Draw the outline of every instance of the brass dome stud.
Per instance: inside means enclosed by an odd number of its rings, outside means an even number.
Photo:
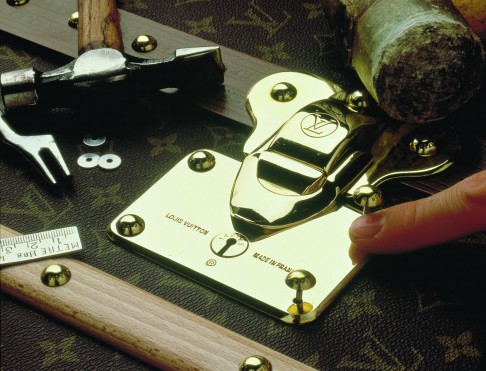
[[[314,287],[317,281],[314,275],[308,271],[304,270],[294,270],[288,274],[285,280],[286,285],[290,288],[296,291],[296,295],[293,300],[293,304],[288,308],[288,312],[292,315],[296,316],[310,312],[313,308],[312,304],[303,301],[303,292],[310,289]]]

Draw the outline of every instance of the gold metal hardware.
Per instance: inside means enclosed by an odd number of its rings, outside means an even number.
[[[118,233],[126,237],[132,237],[136,236],[140,234],[144,231],[145,227],[145,223],[143,219],[137,215],[131,214],[126,214],[128,215],[121,216],[118,220],[116,224],[116,229]]]
[[[68,24],[71,28],[76,29],[78,28],[79,14],[77,10],[76,12],[72,13],[68,20]]]
[[[356,204],[357,205],[363,208],[363,214],[369,213],[370,209],[376,208],[382,205],[383,201],[382,194],[380,190],[377,187],[369,185],[364,185],[355,189],[353,196],[353,199]]]
[[[249,357],[244,361],[240,367],[240,371],[272,371],[272,366],[269,360],[264,357],[258,355],[254,355]]]
[[[282,102],[289,102],[295,98],[297,94],[297,89],[292,84],[283,82],[277,84],[272,88],[271,92],[271,96],[275,101]]]
[[[258,231],[242,230],[234,224],[229,211],[229,202],[234,181],[241,167],[241,163],[224,155],[208,150],[219,164],[210,171],[202,173],[191,170],[188,165],[189,155],[184,158],[139,198],[116,217],[110,227],[110,238],[116,243],[133,251],[149,257],[168,267],[181,271],[182,266],[188,276],[289,324],[303,324],[314,320],[330,303],[339,291],[339,287],[349,281],[359,270],[361,266],[353,264],[347,253],[349,244],[348,227],[357,216],[356,211],[346,208],[295,227],[284,230],[263,239]],[[292,270],[303,267],[315,275],[318,284],[305,294],[305,301],[312,305],[313,309],[307,313],[294,315],[287,312],[292,299],[290,292],[284,284],[286,277]],[[127,215],[138,215],[145,220],[145,230],[134,238],[123,235],[117,226],[119,219]],[[329,248],[323,248],[323,240]],[[299,246],[306,246],[302,251]]]
[[[444,124],[421,126],[383,122],[383,118],[371,116],[365,96],[356,93],[348,94],[330,82],[312,76],[291,72],[284,72],[264,78],[252,88],[247,97],[247,107],[255,122],[255,128],[244,147],[245,158],[242,163],[208,149],[194,152],[183,159],[113,221],[110,228],[110,237],[117,243],[179,271],[198,281],[287,323],[302,324],[315,320],[366,262],[354,265],[348,255],[349,240],[348,229],[357,216],[358,206],[366,211],[381,204],[381,196],[375,188],[394,178],[425,176],[444,170],[451,165],[453,156],[459,149],[457,133],[451,127]],[[302,266],[315,277],[302,285],[287,281],[296,291],[294,302],[289,308],[289,292],[281,287],[287,276]],[[146,229],[134,239],[124,234],[119,219],[129,215],[137,215],[145,220]],[[432,138],[441,145],[433,156],[423,157],[409,149],[413,138]],[[305,302],[301,297],[306,287]]]
[[[304,270],[294,270],[288,274],[285,280],[286,285],[290,288],[296,291],[296,295],[293,300],[293,304],[288,308],[288,312],[293,315],[296,316],[310,312],[313,308],[312,304],[303,301],[303,291],[309,290],[315,286],[317,281],[314,275],[308,271]]]
[[[147,53],[153,51],[157,46],[157,41],[153,36],[147,35],[140,35],[132,42],[132,46],[133,50],[134,50],[141,53]]]
[[[228,258],[232,258],[237,257],[245,253],[249,246],[249,241],[245,236],[240,233],[235,232],[226,233],[220,234],[214,237],[211,242],[211,251],[216,255],[220,257]]]
[[[368,93],[364,91],[357,90],[347,95],[346,100],[347,104],[347,108],[355,112],[363,112],[370,106],[370,102],[371,98],[370,98]]]
[[[11,6],[19,6],[27,4],[30,1],[28,0],[7,0],[7,4]]]
[[[201,151],[196,151],[189,157],[188,161],[188,165],[191,170],[198,172],[205,172],[210,170],[214,168],[216,161],[214,155],[207,151],[203,150]]]
[[[71,278],[71,272],[66,266],[59,264],[48,265],[42,272],[41,275],[41,280],[44,285],[51,287],[55,287],[62,286],[69,282]]]
[[[438,148],[437,143],[433,140],[428,137],[417,137],[412,140],[410,144],[410,149],[415,153],[422,157],[426,157],[434,155],[437,152]]]

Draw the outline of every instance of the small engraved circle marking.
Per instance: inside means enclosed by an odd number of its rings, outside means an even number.
[[[318,138],[326,137],[331,135],[338,129],[339,125],[338,121],[330,115],[322,113],[311,113],[303,118],[301,122],[301,129],[306,135],[311,137]]]
[[[207,259],[206,265],[211,267],[216,265],[217,263],[218,262],[214,259],[209,259],[208,261]]]
[[[249,241],[245,236],[240,233],[236,232],[230,232],[228,233],[223,233],[216,236],[212,239],[210,246],[212,252],[216,255],[223,258],[233,258],[241,255],[245,253],[248,249],[249,245]]]

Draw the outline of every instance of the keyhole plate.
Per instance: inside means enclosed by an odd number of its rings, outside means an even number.
[[[215,165],[210,171],[198,172],[189,169],[187,156],[150,188],[137,200],[116,217],[110,227],[110,236],[117,244],[148,257],[201,283],[284,322],[292,324],[301,324],[312,321],[318,317],[361,267],[353,265],[348,256],[349,239],[348,234],[349,225],[360,214],[344,207],[328,215],[271,235],[251,235],[232,223],[229,205],[233,184],[242,163],[210,150],[215,157]],[[294,310],[293,301],[297,293],[286,285],[285,279],[290,272],[299,269],[307,270],[315,276],[317,284],[304,292],[304,301],[311,306],[303,311]],[[145,222],[145,230],[136,236],[126,237],[117,232],[116,223],[123,215],[139,215]]]
[[[225,258],[235,258],[244,254],[247,250],[249,246],[249,242],[247,238],[242,234],[237,232],[228,232],[230,233],[225,233],[215,236],[211,242],[211,249],[214,254],[220,257]]]

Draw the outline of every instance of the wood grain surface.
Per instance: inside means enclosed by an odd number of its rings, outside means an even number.
[[[89,50],[101,48],[110,48],[123,51],[123,43],[119,19],[115,0],[102,1],[96,0],[78,0],[78,10],[79,14],[78,29],[78,50],[79,54]]]
[[[237,370],[245,359],[253,355],[260,355],[270,361],[274,370],[311,370],[311,368],[279,353],[213,323],[75,259],[65,258],[56,258],[2,268],[0,272],[1,290],[97,338],[158,368],[180,370]],[[40,281],[41,271],[50,264],[61,264],[69,268],[73,276],[66,285],[59,287],[47,287]],[[0,237],[4,238],[20,235],[9,228],[0,225]]]

